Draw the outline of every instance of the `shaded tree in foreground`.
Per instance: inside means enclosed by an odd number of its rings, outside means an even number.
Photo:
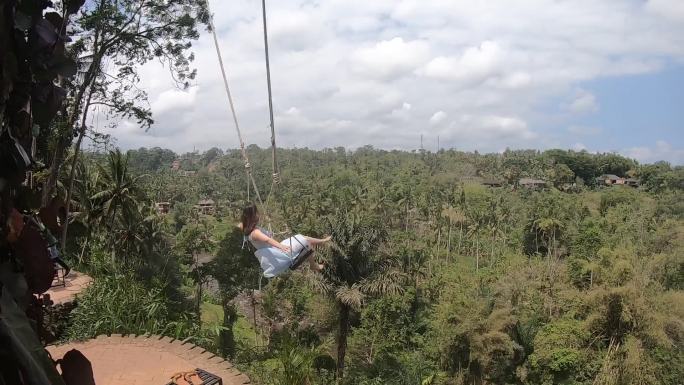
[[[329,257],[322,275],[316,275],[312,282],[316,289],[332,298],[336,304],[338,315],[337,360],[337,378],[342,378],[344,374],[345,360],[347,341],[350,329],[350,317],[353,312],[361,309],[367,296],[372,295],[382,295],[400,291],[400,280],[396,279],[399,273],[392,269],[390,259],[381,259],[378,254],[379,247],[386,238],[386,233],[378,222],[367,216],[362,217],[351,214],[340,214],[329,222],[329,229],[335,243],[330,247]]]

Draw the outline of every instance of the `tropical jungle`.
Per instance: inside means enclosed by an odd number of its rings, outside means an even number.
[[[275,179],[271,167],[273,149],[247,145],[251,165],[246,176],[243,149],[212,149],[179,154],[164,148],[117,149],[112,138],[92,131],[87,115],[95,105],[108,105],[113,118],[128,118],[149,126],[153,121],[143,92],[133,86],[142,62],[165,59],[181,88],[193,79],[190,44],[209,21],[204,2],[181,0],[58,2],[15,0],[0,4],[2,34],[0,188],[1,218],[0,267],[0,384],[64,384],[42,346],[115,334],[167,336],[192,343],[230,361],[257,385],[347,384],[376,385],[519,384],[681,384],[684,374],[684,167],[663,162],[645,164],[618,154],[565,150],[509,150],[484,154],[451,149],[402,151],[373,148],[277,148],[279,171]],[[318,245],[314,258],[325,266],[319,273],[306,267],[265,279],[258,261],[238,225],[243,207],[257,202],[263,224],[281,239],[296,233],[333,237],[329,245]],[[53,308],[40,297],[53,278],[47,247],[56,247],[65,265],[94,279],[71,307]],[[107,61],[117,61],[115,77],[104,71]]]

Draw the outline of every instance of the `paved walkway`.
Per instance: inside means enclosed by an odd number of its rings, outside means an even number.
[[[197,346],[167,337],[151,336],[122,336],[117,334],[110,336],[99,336],[95,339],[82,342],[46,347],[55,361],[72,349],[77,349],[86,356],[92,365],[96,385],[166,385],[174,373],[198,368],[203,369],[222,378],[224,385],[238,385],[251,383],[249,378],[235,369],[229,362]]]
[[[56,305],[72,302],[78,294],[84,290],[92,281],[92,278],[84,274],[74,271],[72,271],[65,279],[65,286],[57,286],[53,287],[46,292],[54,303]]]

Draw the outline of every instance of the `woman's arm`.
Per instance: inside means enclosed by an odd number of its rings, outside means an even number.
[[[277,248],[285,252],[289,252],[291,248],[278,242],[272,238],[268,236],[258,229],[254,229],[251,234],[251,235],[255,240],[267,243],[273,247]]]

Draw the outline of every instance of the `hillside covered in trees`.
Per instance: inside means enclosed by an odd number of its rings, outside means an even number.
[[[321,275],[305,269],[262,282],[257,261],[235,227],[241,208],[256,197],[248,188],[240,152],[216,150],[178,155],[160,148],[86,155],[76,172],[73,206],[75,211],[66,249],[70,261],[96,278],[55,338],[78,339],[105,333],[155,333],[190,339],[212,351],[231,358],[258,384],[597,384],[679,384],[684,373],[684,168],[663,163],[644,165],[618,155],[565,151],[507,151],[501,154],[377,150],[366,146],[355,151],[294,149],[279,150],[282,182],[271,189],[270,152],[251,145],[248,149],[270,226],[284,238],[289,231],[319,236],[331,234],[336,245],[319,249],[318,258],[327,265]],[[640,187],[609,186],[599,177],[608,174],[639,180]],[[523,178],[545,180],[546,186],[527,186],[520,183]],[[200,200],[214,202],[209,214],[196,207]],[[159,209],[159,202],[168,202],[168,212]]]

